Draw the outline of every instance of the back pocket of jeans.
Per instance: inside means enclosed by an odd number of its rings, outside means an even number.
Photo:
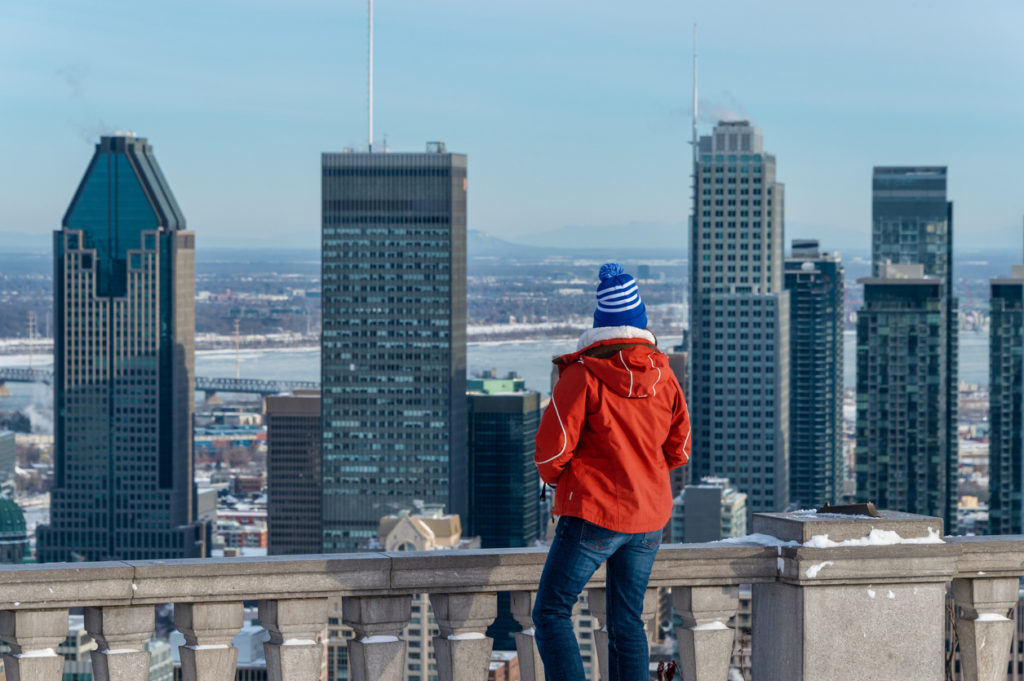
[[[584,521],[580,540],[580,544],[584,547],[596,551],[606,551],[611,545],[618,533],[614,531],[596,525],[588,521]]]
[[[642,540],[643,544],[648,548],[655,549],[661,544],[661,541],[663,530],[660,529],[652,532],[645,533]]]

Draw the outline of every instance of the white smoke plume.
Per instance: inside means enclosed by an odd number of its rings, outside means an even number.
[[[705,124],[714,125],[722,121],[750,120],[750,116],[744,107],[732,93],[726,91],[714,98],[698,98],[698,122]]]
[[[33,383],[30,404],[22,411],[30,419],[32,434],[54,434],[53,410],[53,394],[51,386],[40,383]]]

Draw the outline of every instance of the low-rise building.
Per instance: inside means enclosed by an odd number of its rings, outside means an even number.
[[[686,486],[681,494],[673,501],[672,534],[674,541],[689,543],[715,541],[727,538],[744,536],[747,532],[746,494],[740,492],[733,487],[728,478],[712,477],[704,477],[700,483]]]

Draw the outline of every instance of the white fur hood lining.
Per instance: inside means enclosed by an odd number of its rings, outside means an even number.
[[[581,350],[599,341],[618,339],[623,340],[641,338],[649,341],[652,345],[656,343],[655,336],[649,331],[635,327],[625,325],[621,326],[595,327],[586,330],[579,336],[577,351]]]

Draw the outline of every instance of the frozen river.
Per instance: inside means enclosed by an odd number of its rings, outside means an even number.
[[[547,393],[549,389],[552,356],[575,350],[576,339],[564,339],[469,343],[467,350],[467,367],[470,375],[494,368],[501,376],[512,370],[524,378],[528,388]],[[244,378],[287,379],[319,381],[320,375],[319,348],[308,348],[244,350],[239,355],[239,373]],[[960,379],[982,385],[988,384],[988,334],[962,332],[960,338]],[[0,409],[26,409],[37,413],[39,407],[52,401],[50,390],[42,385],[15,384],[8,385],[11,395],[0,398]],[[197,351],[196,358],[197,375],[212,377],[231,377],[235,375],[235,354],[233,350]],[[844,381],[847,388],[855,388],[855,332],[847,331],[844,335]],[[22,355],[0,356],[0,366],[28,366],[28,357]],[[35,356],[34,367],[39,368],[52,368],[52,356]],[[681,340],[677,337],[659,338],[662,349],[669,349]]]

